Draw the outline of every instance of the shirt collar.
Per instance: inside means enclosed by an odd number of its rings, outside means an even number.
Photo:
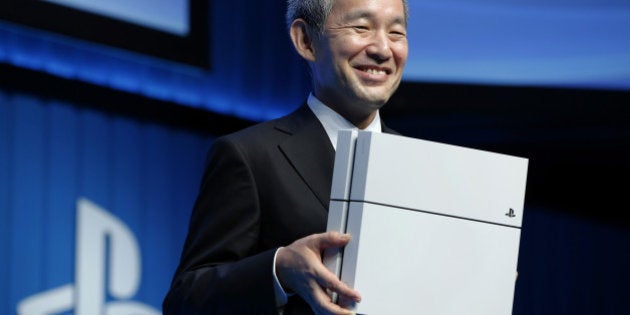
[[[336,151],[337,137],[339,130],[348,129],[355,130],[359,130],[359,128],[355,126],[339,114],[326,105],[324,104],[311,93],[310,92],[307,102],[308,105],[323,126],[333,146]],[[364,130],[378,133],[382,132],[381,120],[378,110],[374,119]]]

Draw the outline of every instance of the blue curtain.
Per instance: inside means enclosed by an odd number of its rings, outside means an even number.
[[[0,258],[0,314],[15,314],[17,305],[26,298],[74,283],[75,275],[76,244],[77,202],[80,198],[86,198],[106,211],[130,230],[139,247],[141,266],[139,286],[132,299],[159,309],[177,264],[188,224],[188,220],[202,173],[205,156],[211,138],[205,135],[128,118],[31,96],[0,92]],[[102,257],[107,260],[113,247],[112,235],[102,235],[109,242]],[[104,299],[113,299],[107,294]]]

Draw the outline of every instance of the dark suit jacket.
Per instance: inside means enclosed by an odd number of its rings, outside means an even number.
[[[326,226],[334,160],[334,150],[323,127],[309,108],[305,105],[287,116],[257,125],[216,140],[210,151],[199,194],[194,207],[180,263],[163,306],[163,314],[276,314],[276,310],[272,270],[274,253],[278,247],[287,245],[304,236],[325,231]],[[283,314],[311,314],[310,308],[299,296],[292,296]]]

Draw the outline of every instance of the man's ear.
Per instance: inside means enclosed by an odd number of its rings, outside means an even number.
[[[301,19],[295,19],[291,25],[290,30],[290,36],[294,46],[299,55],[303,57],[307,61],[315,61],[314,39],[311,33],[307,30],[308,26],[305,20]]]

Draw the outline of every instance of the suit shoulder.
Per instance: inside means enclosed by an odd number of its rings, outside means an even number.
[[[241,130],[220,137],[215,141],[226,141],[236,143],[244,143],[257,142],[266,139],[273,138],[278,131],[274,128],[275,124],[278,119],[272,120],[256,124]]]
[[[284,139],[288,135],[292,133],[298,126],[302,124],[304,120],[309,114],[313,116],[308,107],[302,106],[287,115],[274,119],[256,124],[246,128],[221,137],[216,140],[223,139],[232,142],[249,144],[261,142],[268,142],[274,140]]]

